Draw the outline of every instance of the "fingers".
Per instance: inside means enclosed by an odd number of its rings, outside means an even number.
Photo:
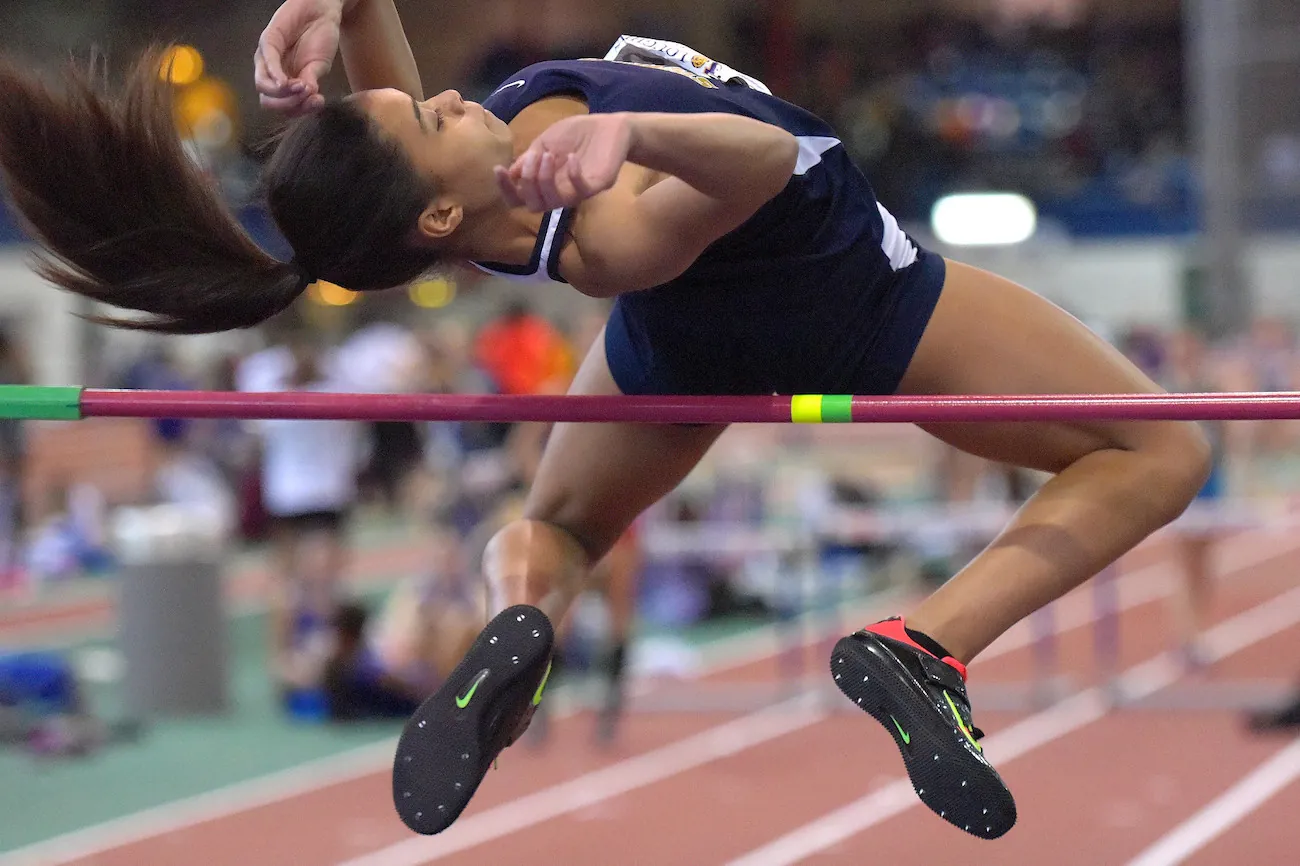
[[[278,54],[263,39],[254,55],[255,84],[263,105],[281,110],[302,103],[308,94],[306,86],[302,81],[286,77],[279,65]],[[271,60],[272,56],[276,58],[274,68]]]
[[[307,62],[291,76],[285,70],[285,62],[291,62],[288,46],[295,43],[299,55],[303,54],[302,35],[291,39],[286,34],[302,27],[300,22],[295,22],[291,16],[280,21],[286,7],[281,7],[260,38],[254,57],[255,82],[260,104],[265,108],[291,116],[301,115],[318,109],[324,105],[325,99],[320,93],[320,79],[330,70],[330,59],[319,59]],[[317,36],[323,35],[328,43],[329,32],[321,31]],[[319,48],[321,53],[329,54],[327,45]]]
[[[284,72],[282,65],[282,48],[277,44],[278,40],[269,31],[259,43],[258,55],[264,64],[269,81],[275,86],[282,87],[289,85],[289,78]]]
[[[574,206],[600,192],[610,185],[587,177],[578,158],[536,149],[531,149],[520,156],[509,168],[498,166],[493,171],[503,197],[510,206],[526,208],[534,212],[543,212],[558,208]]]
[[[298,77],[307,87],[311,93],[318,94],[320,90],[320,78],[329,72],[331,64],[326,61],[312,61],[305,64],[302,70],[298,73]]]
[[[291,86],[284,95],[277,95],[259,94],[259,102],[261,106],[267,109],[290,116],[296,116],[314,111],[324,105],[324,97],[319,94],[313,93],[299,82]]]
[[[260,46],[254,55],[254,81],[256,89],[260,93],[268,92],[277,87],[278,83],[271,77],[264,57]]]
[[[577,160],[570,160],[567,169],[568,180],[574,190],[574,194],[580,199],[590,198],[595,192],[585,176]]]
[[[509,169],[502,166],[496,166],[494,172],[501,192],[506,202],[512,207],[522,207],[525,203],[521,196],[519,195]]]
[[[590,196],[583,193],[573,181],[574,174],[578,171],[578,160],[570,158],[565,160],[556,170],[554,183],[558,193],[559,199],[566,207],[574,206]]]
[[[543,154],[538,167],[537,186],[545,209],[551,209],[564,206],[565,202],[560,192],[557,182],[557,157],[553,154],[548,152]]]
[[[320,73],[311,63],[299,78],[287,78],[281,69],[273,73],[270,62],[271,53],[259,48],[254,58],[255,68],[255,82],[259,95],[259,102],[262,107],[291,117],[311,112],[324,105],[324,97],[319,94],[318,78]]]
[[[541,212],[547,210],[539,184],[539,173],[542,161],[542,153],[535,149],[530,149],[523,154],[517,162],[515,169],[511,173],[515,181],[516,188],[525,207],[534,212]]]
[[[523,206],[535,212],[543,212],[557,208],[574,206],[589,196],[572,179],[581,172],[577,169],[577,161],[571,157],[538,150],[530,150],[524,154],[508,169],[500,168],[497,177],[507,201],[514,206]]]
[[[274,98],[263,96],[259,96],[259,104],[265,108],[290,117],[296,117],[311,113],[323,107],[326,99],[318,94],[304,97]]]

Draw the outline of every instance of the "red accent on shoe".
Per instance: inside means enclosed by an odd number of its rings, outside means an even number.
[[[868,631],[905,644],[934,657],[934,654],[924,648],[908,635],[903,617],[894,617],[865,627],[863,631]],[[956,659],[947,655],[940,660],[948,664],[958,671],[964,683],[968,677],[966,666]]]
[[[904,620],[900,617],[894,617],[867,626],[862,630],[871,632],[887,638],[901,642],[924,652],[928,652],[911,638],[906,632]]]

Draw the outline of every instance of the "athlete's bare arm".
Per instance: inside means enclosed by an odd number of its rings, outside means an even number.
[[[255,81],[262,106],[291,115],[313,110],[324,103],[319,84],[341,50],[351,90],[395,88],[423,100],[423,90],[416,64],[393,0],[286,0],[273,16],[261,36],[255,56]]]
[[[393,0],[351,0],[351,8],[344,11],[341,27],[340,48],[350,88],[353,92],[390,87],[403,91],[418,100],[424,100],[424,93],[417,65]]]
[[[509,169],[500,168],[498,178],[507,201],[539,211],[582,203],[572,232],[578,252],[561,263],[568,281],[585,294],[604,297],[658,285],[680,275],[713,241],[740,225],[789,183],[799,151],[795,137],[778,127],[733,114],[689,114],[619,113],[566,116],[542,130]],[[668,176],[651,184],[645,174],[625,170],[630,163]]]

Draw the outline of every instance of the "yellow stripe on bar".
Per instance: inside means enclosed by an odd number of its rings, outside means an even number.
[[[794,395],[791,399],[791,419],[793,423],[822,423],[822,403],[823,395]]]
[[[851,409],[852,397],[848,395],[794,395],[791,399],[791,420],[795,423],[851,423]]]

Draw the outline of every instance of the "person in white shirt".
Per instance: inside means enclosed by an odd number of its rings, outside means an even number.
[[[280,683],[290,688],[305,688],[317,683],[328,648],[326,636],[341,593],[339,588],[348,563],[347,526],[357,495],[356,476],[363,448],[360,425],[351,421],[267,420],[256,423],[261,445],[261,483],[263,504],[272,523],[274,577],[270,586],[272,667]],[[348,389],[331,371],[330,359],[300,337],[250,356],[241,366],[237,380],[242,391],[340,391]]]
[[[411,330],[388,320],[379,299],[369,299],[359,312],[362,325],[337,350],[333,366],[343,390],[366,393],[409,393],[422,389],[427,373],[427,357],[423,346]],[[410,500],[409,482],[423,460],[424,442],[422,426],[410,421],[386,421],[369,423],[369,459],[360,475],[362,494],[366,500],[375,495],[395,513]]]

